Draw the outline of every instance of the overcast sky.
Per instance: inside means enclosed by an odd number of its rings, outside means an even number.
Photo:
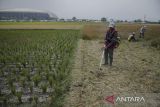
[[[146,19],[148,20],[152,20],[156,21],[160,20],[160,0],[0,0],[0,9],[15,8],[27,8],[45,10],[50,11],[54,13],[60,18],[71,18],[74,16],[78,18],[82,18],[99,19],[102,17],[105,17],[109,19],[113,18],[114,19],[130,20],[139,19],[143,19],[144,15],[146,15]]]

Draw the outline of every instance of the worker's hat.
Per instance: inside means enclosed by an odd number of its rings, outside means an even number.
[[[115,24],[114,21],[110,21],[109,24],[109,26],[107,27],[115,28]]]

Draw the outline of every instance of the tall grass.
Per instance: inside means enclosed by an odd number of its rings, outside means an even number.
[[[150,43],[151,46],[158,49],[159,51],[160,49],[160,25],[151,25],[153,26],[149,25],[147,28],[145,39],[146,40]]]
[[[83,29],[82,30],[82,37],[87,38],[93,39],[96,38],[100,38],[104,36],[103,34],[105,34],[108,28],[108,24],[100,23],[98,24],[91,24],[85,25]],[[116,24],[116,27],[115,28],[124,39],[128,38],[128,35],[133,32],[135,32],[137,36],[139,36],[139,32],[140,28],[144,25],[140,24]],[[159,27],[160,29],[160,25],[156,24],[158,25],[152,24],[146,24],[147,27],[146,30],[147,28],[146,33],[146,38],[148,39],[159,35],[156,35],[160,33]]]
[[[104,24],[88,24],[90,25],[85,25],[81,31],[82,37],[82,39],[86,40],[99,39],[105,38],[104,37],[106,30],[106,25]]]
[[[105,36],[106,32],[108,28],[107,26],[109,25],[102,23],[98,23],[100,24],[93,24],[85,25],[81,31],[82,35],[82,39],[87,40],[99,39],[103,40]],[[160,47],[160,25],[158,24],[146,24],[147,28],[146,29],[145,36],[145,40],[149,42],[150,45],[159,49]],[[136,34],[135,36],[138,40],[139,38],[140,32],[140,28],[144,25],[140,24],[118,24],[116,25],[116,30],[118,31],[119,37],[120,35],[121,39],[123,39],[127,40],[128,36],[133,32],[137,33]]]

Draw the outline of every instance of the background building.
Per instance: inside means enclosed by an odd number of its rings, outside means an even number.
[[[47,20],[46,21],[48,20],[57,21],[58,17],[53,13],[45,11],[40,10],[28,9],[2,9],[4,10],[0,10],[0,20],[9,20],[13,21],[11,20],[18,21],[33,21],[31,20],[36,21],[43,21]]]

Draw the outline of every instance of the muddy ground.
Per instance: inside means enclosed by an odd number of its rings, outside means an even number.
[[[72,77],[72,81],[70,91],[66,96],[65,103],[64,105],[67,107],[105,107],[112,106],[112,104],[108,104],[104,99],[106,96],[113,95],[121,95],[126,93],[128,94],[139,93],[147,97],[153,95],[153,93],[159,97],[154,97],[154,104],[147,102],[142,106],[153,106],[158,107],[160,100],[160,94],[155,94],[160,92],[160,52],[155,49],[149,47],[148,43],[142,40],[143,41],[132,43],[127,42],[129,41],[122,40],[119,48],[115,49],[113,67],[107,66],[102,66],[102,71],[98,70],[99,66],[100,59],[102,52],[101,47],[103,46],[102,41],[98,40],[79,40],[78,47],[76,52],[74,66],[72,73],[71,72]],[[122,104],[122,107],[126,106]],[[138,107],[140,106],[135,106]]]

